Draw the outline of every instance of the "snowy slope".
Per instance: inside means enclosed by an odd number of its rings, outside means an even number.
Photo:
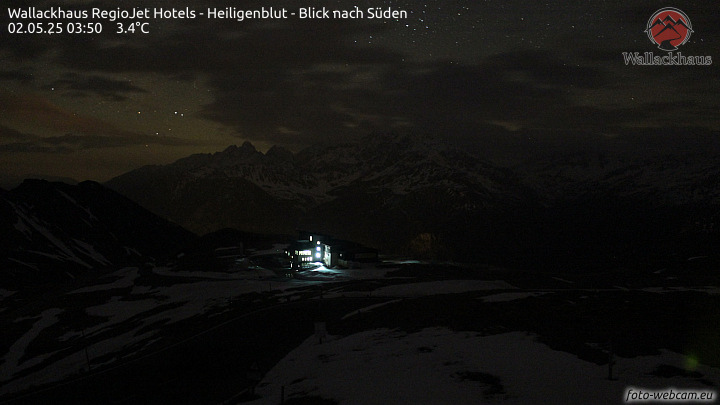
[[[661,365],[683,366],[684,356],[666,351],[660,355],[617,359],[617,380],[607,381],[607,367],[584,361],[569,353],[553,350],[536,340],[534,336],[521,332],[516,332],[487,336],[471,332],[458,332],[442,328],[428,328],[415,333],[384,329],[371,330],[344,337],[332,337],[320,345],[314,335],[288,355],[267,374],[256,391],[262,397],[251,404],[280,403],[281,392],[284,386],[285,399],[318,398],[336,401],[340,405],[423,404],[609,404],[622,402],[627,386],[661,389],[671,386],[684,389],[709,390],[706,386],[689,377],[662,378],[651,374]],[[720,370],[700,365],[697,370],[709,380],[720,381]]]
[[[0,228],[2,243],[0,259],[3,264],[0,281],[29,283],[45,282],[52,280],[71,278],[95,268],[102,268],[110,265],[147,260],[151,257],[161,257],[172,254],[174,249],[194,237],[190,233],[154,215],[114,192],[96,183],[86,182],[74,186],[37,180],[28,180],[12,191],[0,190]]]

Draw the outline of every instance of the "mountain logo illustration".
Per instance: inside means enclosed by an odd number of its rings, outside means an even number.
[[[684,45],[689,39],[693,32],[692,25],[688,16],[682,11],[676,8],[671,7],[667,7],[656,11],[650,18],[646,26],[646,32],[650,41],[657,45],[659,49],[666,51],[672,51],[677,50],[679,46]]]

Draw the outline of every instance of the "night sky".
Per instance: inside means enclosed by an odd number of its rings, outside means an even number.
[[[312,144],[342,142],[373,133],[396,132],[468,140],[522,133],[617,136],[655,128],[681,136],[692,131],[720,131],[720,7],[714,1],[521,1],[517,0],[461,1],[326,1],[244,2],[215,0],[202,2],[97,0],[49,1],[8,1],[0,8],[0,170],[5,178],[51,176],[103,181],[146,164],[165,164],[193,153],[213,152],[249,140],[261,151],[278,144],[295,151]],[[370,7],[388,7],[409,12],[408,19],[316,20],[266,20],[150,19],[149,34],[115,34],[115,23],[103,21],[103,34],[8,34],[8,7],[61,7],[65,9],[170,8],[204,10],[208,7],[251,9],[262,7],[350,9],[354,4],[364,10]],[[621,52],[666,54],[651,43],[644,31],[649,17],[658,9],[669,6],[678,7],[690,17],[694,31],[689,42],[678,50],[684,55],[713,56],[712,66],[626,66]]]

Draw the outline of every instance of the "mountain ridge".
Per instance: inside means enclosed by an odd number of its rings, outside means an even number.
[[[0,189],[0,226],[2,237],[2,253],[0,257],[4,271],[0,273],[0,284],[29,284],[54,280],[68,280],[100,269],[119,265],[136,264],[169,258],[177,248],[195,238],[191,233],[172,223],[155,215],[123,196],[96,182],[86,181],[73,185],[42,180],[28,179],[11,191]]]
[[[413,250],[419,240],[433,240],[442,246],[429,251],[442,251],[454,258],[532,263],[538,255],[536,246],[544,246],[542,254],[550,263],[555,255],[579,256],[579,251],[590,250],[589,256],[631,255],[623,246],[634,245],[632,233],[645,233],[644,227],[662,235],[690,228],[694,238],[703,238],[701,228],[711,226],[714,207],[720,207],[720,162],[703,148],[692,146],[673,155],[664,152],[681,148],[660,148],[655,152],[633,154],[636,142],[638,150],[648,149],[646,144],[622,139],[600,138],[592,149],[564,151],[549,149],[528,152],[529,160],[512,165],[499,165],[481,157],[477,149],[459,147],[430,137],[415,137],[405,134],[384,134],[335,145],[313,146],[295,153],[274,147],[263,154],[248,142],[213,154],[195,155],[164,166],[147,166],[114,178],[106,184],[154,212],[201,234],[228,227],[255,232],[292,234],[298,229],[311,229],[367,244],[383,251],[427,255]],[[653,250],[672,242],[643,236],[642,240]],[[702,135],[702,142],[714,145],[716,138]],[[597,230],[585,229],[589,217]],[[676,216],[678,220],[666,221],[667,216]],[[704,223],[695,227],[692,221]]]

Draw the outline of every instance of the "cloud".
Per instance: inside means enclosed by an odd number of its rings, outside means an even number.
[[[86,133],[115,132],[120,131],[108,123],[98,119],[82,116],[54,104],[42,97],[32,94],[25,95],[6,93],[0,93],[0,121],[6,122],[20,122],[31,123],[35,126],[56,132],[71,132]]]
[[[16,130],[6,126],[0,124],[0,142],[8,141],[12,141],[25,140],[29,138],[34,137],[33,136]]]
[[[111,32],[98,36],[65,36],[58,38],[18,38],[10,44],[0,45],[23,61],[43,54],[56,70],[74,72],[47,83],[68,91],[64,96],[98,96],[120,101],[146,90],[124,78],[149,72],[160,80],[154,91],[162,92],[162,80],[201,81],[215,99],[204,105],[200,116],[233,129],[238,137],[270,143],[303,146],[312,143],[397,128],[436,133],[480,133],[491,123],[500,123],[507,128],[602,130],[611,126],[637,125],[683,118],[710,123],[717,114],[718,70],[702,69],[705,80],[697,77],[698,68],[627,68],[622,61],[622,51],[650,49],[642,30],[654,6],[609,2],[592,9],[582,5],[563,5],[564,15],[542,3],[530,5],[512,1],[503,5],[502,15],[487,14],[495,5],[470,6],[463,14],[476,12],[480,30],[456,25],[473,19],[433,21],[430,28],[439,30],[439,38],[429,29],[416,33],[400,24],[377,24],[368,20],[335,22],[292,20],[209,21],[205,20],[153,20],[150,35],[119,36]],[[43,100],[27,101],[22,109],[7,107],[9,112],[62,135],[126,137],[122,130],[100,120],[77,116]],[[697,54],[709,53],[710,34],[717,30],[710,17],[710,5],[694,4],[688,11],[698,34],[692,41],[703,39],[709,42],[689,44]],[[451,48],[444,54],[458,57],[452,60],[440,60],[436,57],[412,58],[451,38],[450,45],[469,34],[482,36],[491,50]],[[642,107],[657,98],[655,84],[662,85],[668,101],[676,107],[675,112]],[[636,87],[641,101],[636,105],[623,105],[618,94]],[[371,47],[354,41],[372,35],[379,40]],[[226,1],[205,1],[201,7],[227,7]],[[92,6],[114,8],[117,2],[95,0]],[[22,80],[19,70],[8,71],[5,80]],[[75,138],[72,145],[93,145],[95,140]],[[267,6],[267,2],[247,1],[241,8]],[[147,6],[138,0],[124,2],[122,7]],[[431,13],[430,19],[442,17],[440,11]],[[27,2],[10,0],[13,6]],[[0,96],[0,107],[7,106]],[[106,139],[109,144],[121,141]]]
[[[118,72],[150,72],[171,74],[186,73],[230,74],[236,69],[297,67],[329,62],[356,63],[370,63],[383,62],[389,57],[396,57],[396,53],[378,49],[359,48],[348,38],[353,35],[370,35],[386,29],[379,25],[349,21],[342,24],[291,19],[274,24],[265,20],[249,20],[239,23],[233,20],[219,20],[208,23],[205,19],[181,21],[154,21],[152,34],[141,36],[126,36],[108,35],[90,39],[78,37],[58,47],[56,61],[69,68],[91,71]],[[252,7],[244,3],[243,8]]]
[[[130,94],[145,90],[120,78],[142,73],[153,73],[165,80],[170,78],[190,81],[200,78],[211,87],[215,100],[204,107],[203,117],[230,126],[241,136],[269,139],[298,144],[306,143],[341,129],[355,128],[357,132],[364,131],[380,123],[402,121],[402,117],[388,118],[378,111],[377,104],[391,105],[373,85],[374,77],[363,75],[380,73],[402,59],[403,54],[386,48],[359,46],[352,38],[380,34],[388,29],[384,24],[365,21],[326,22],[291,19],[276,23],[264,20],[248,20],[241,24],[235,21],[213,21],[209,30],[207,21],[199,19],[182,21],[152,21],[152,35],[119,37],[114,35],[64,37],[62,42],[47,48],[47,57],[59,72],[66,69],[75,73],[50,82],[52,87],[74,91],[63,96],[97,95],[121,101]],[[79,124],[63,125],[70,117],[51,110],[48,117],[56,117],[53,125],[63,132],[86,133],[92,131],[90,127],[77,128]],[[323,70],[329,66],[348,66],[350,71]],[[246,2],[243,9],[268,5],[261,2]],[[227,6],[222,2],[208,2],[207,6]],[[112,1],[97,3],[117,7]]]
[[[33,75],[29,73],[18,70],[6,70],[4,71],[0,71],[0,81],[16,81],[22,84],[26,84],[31,83],[34,79]]]
[[[108,148],[121,147],[135,145],[144,145],[148,144],[169,146],[198,145],[203,143],[196,141],[191,141],[169,136],[160,136],[126,133],[123,135],[107,135],[101,136],[81,135],[67,134],[59,136],[47,137],[42,137],[42,143],[55,146],[66,145],[72,146],[76,149],[85,149]]]
[[[147,91],[134,85],[131,80],[117,80],[95,75],[82,75],[73,73],[69,73],[64,75],[62,79],[57,80],[46,87],[60,88],[64,88],[76,91],[76,95],[78,94],[83,95],[88,93],[92,93],[103,97],[107,97],[119,102],[127,98],[121,94],[128,93],[143,93]]]
[[[73,149],[65,146],[50,146],[42,145],[32,142],[15,142],[17,143],[4,144],[0,144],[0,153],[7,153],[11,154],[22,153],[42,153],[63,154],[67,154],[73,152]]]
[[[83,150],[114,148],[142,145],[184,146],[201,144],[200,142],[181,139],[173,137],[144,135],[127,133],[123,136],[81,135],[67,134],[59,136],[44,137],[28,134],[23,134],[6,127],[0,125],[0,140],[12,140],[7,143],[0,143],[0,152],[9,153],[32,153],[36,152],[49,153],[59,153],[63,154]]]
[[[603,110],[577,106],[574,97],[574,92],[599,88],[605,85],[605,80],[600,70],[591,68],[572,66],[568,61],[539,52],[522,51],[493,55],[474,65],[443,65],[415,78],[409,86],[408,103],[412,104],[414,120],[422,123],[420,127],[430,127],[439,132],[445,127],[452,129],[456,124],[467,129],[484,127],[486,123],[501,122],[514,127],[556,128],[560,129],[572,126],[586,126],[601,123],[606,114]]]
[[[121,129],[101,120],[82,116],[61,108],[40,97],[30,95],[22,96],[4,93],[0,93],[0,143],[0,152],[32,152],[67,153],[76,150],[110,148],[135,145],[144,145],[148,144],[169,146],[204,145],[203,141],[181,139],[175,137],[155,135],[147,135]],[[43,136],[19,131],[13,128],[13,123],[26,124],[31,121]],[[65,133],[61,135],[44,135],[48,132],[53,133]]]

